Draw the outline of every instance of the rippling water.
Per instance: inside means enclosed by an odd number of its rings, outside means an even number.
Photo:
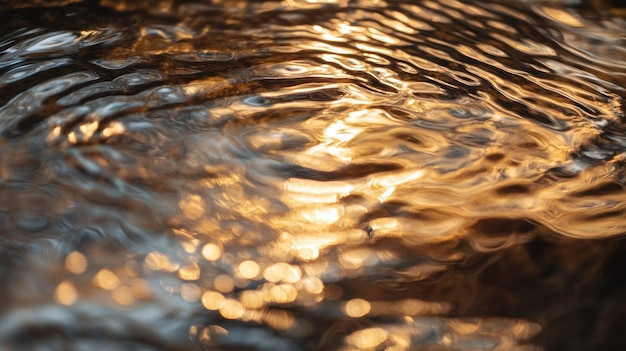
[[[0,345],[7,350],[609,350],[626,347],[621,324],[626,315],[625,156],[626,21],[620,9],[594,8],[564,1],[399,1],[367,0],[203,1],[4,1],[0,9]]]

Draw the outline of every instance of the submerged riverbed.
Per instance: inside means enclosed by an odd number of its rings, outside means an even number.
[[[621,12],[564,1],[394,1],[390,0],[180,1],[32,1],[4,1],[0,9],[0,346],[7,350],[610,350],[626,348],[621,322],[626,318],[625,157],[626,20]]]

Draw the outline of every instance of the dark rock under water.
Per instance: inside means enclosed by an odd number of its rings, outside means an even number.
[[[527,1],[384,1],[380,0],[190,1],[32,1],[4,1],[0,7],[0,348],[6,350],[617,350],[626,348],[621,322],[626,318],[625,155],[626,22],[620,9],[608,2]]]

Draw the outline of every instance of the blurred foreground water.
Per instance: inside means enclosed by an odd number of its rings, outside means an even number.
[[[563,1],[396,1],[392,0],[178,1],[30,1],[4,1],[0,7],[0,348],[6,350],[614,350],[626,348],[622,322],[626,317],[626,190],[626,132],[624,100],[626,84],[626,21],[620,11]]]

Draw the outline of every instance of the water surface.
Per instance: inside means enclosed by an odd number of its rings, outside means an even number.
[[[9,1],[0,6],[0,346],[14,350],[596,350],[626,348],[621,322],[626,316],[625,168],[626,21],[620,11],[552,1],[347,1],[100,1]]]

